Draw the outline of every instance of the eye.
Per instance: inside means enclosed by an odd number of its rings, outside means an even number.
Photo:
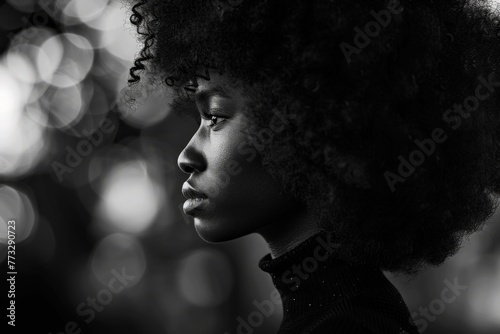
[[[207,113],[203,113],[202,116],[203,119],[211,121],[209,125],[208,123],[208,127],[211,128],[221,123],[226,120],[226,117],[218,116],[213,114]]]

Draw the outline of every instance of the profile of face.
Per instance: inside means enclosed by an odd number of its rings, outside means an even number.
[[[201,238],[208,242],[218,242],[230,240],[256,232],[283,228],[288,221],[299,215],[303,208],[298,202],[283,194],[281,184],[267,173],[261,164],[259,153],[245,133],[252,123],[252,119],[245,111],[245,105],[252,102],[245,96],[242,88],[238,88],[224,76],[213,74],[208,81],[199,79],[195,94],[196,106],[201,118],[199,127],[178,157],[178,164],[181,170],[189,175],[181,190],[187,199],[183,206],[184,213],[194,217],[195,229]]]

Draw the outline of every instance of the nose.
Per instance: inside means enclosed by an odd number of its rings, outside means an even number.
[[[191,174],[195,172],[201,172],[205,169],[206,165],[205,158],[202,152],[196,144],[196,140],[195,135],[190,141],[180,154],[177,161],[179,167],[184,173]]]

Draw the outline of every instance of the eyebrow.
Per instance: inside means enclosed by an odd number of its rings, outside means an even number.
[[[232,98],[227,89],[223,86],[219,84],[218,84],[213,87],[199,92],[195,94],[196,103],[205,104],[211,97],[218,96],[229,99]]]
[[[182,117],[187,116],[196,118],[199,117],[199,112],[195,105],[190,103],[196,102],[194,103],[199,104],[206,104],[211,97],[218,96],[229,99],[233,98],[227,89],[227,88],[220,84],[217,84],[212,87],[205,90],[199,92],[195,94],[195,101],[191,100],[185,100],[179,96],[174,98],[170,105],[171,111],[174,115]]]

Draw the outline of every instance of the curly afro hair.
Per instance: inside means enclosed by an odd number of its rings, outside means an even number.
[[[288,0],[145,0],[134,2],[130,19],[144,45],[131,70],[130,87],[136,87],[139,81],[180,92],[192,89],[187,83],[200,78],[209,79],[209,69],[243,82],[253,102],[248,109],[258,127],[269,125],[273,107],[296,117],[296,121],[274,137],[261,154],[265,169],[283,184],[284,191],[307,204],[317,217],[318,225],[343,245],[339,250],[347,260],[374,263],[387,271],[415,273],[427,265],[438,265],[458,250],[465,236],[477,230],[494,212],[500,187],[500,118],[499,91],[500,36],[499,12],[487,0],[404,0],[400,2],[376,0],[324,0],[310,1]],[[189,99],[176,98],[173,105],[188,103]]]

